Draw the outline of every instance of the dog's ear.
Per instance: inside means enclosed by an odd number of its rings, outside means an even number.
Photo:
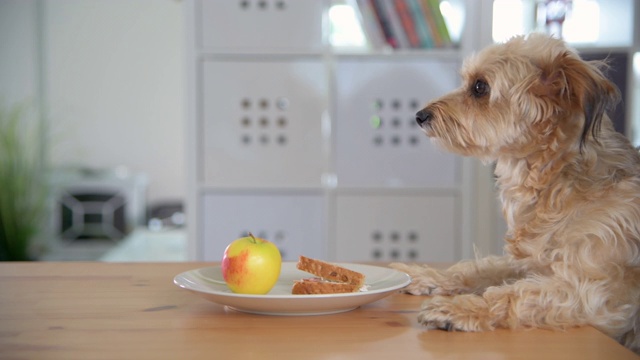
[[[607,69],[607,64],[602,61],[584,61],[574,54],[566,51],[550,63],[541,67],[540,77],[536,85],[532,87],[532,91],[539,96],[546,97],[564,109],[568,109],[572,111],[581,111],[584,115],[584,125],[580,142],[581,149],[590,134],[596,140],[604,113],[613,110],[620,99],[620,93],[616,86],[605,77],[602,70]]]

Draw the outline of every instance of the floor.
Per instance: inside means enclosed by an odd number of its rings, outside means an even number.
[[[93,240],[79,240],[62,242],[53,247],[41,260],[47,261],[95,261],[118,262],[160,262],[187,261],[186,229],[166,229],[155,231],[142,227],[136,229],[123,239],[117,241],[105,239]]]

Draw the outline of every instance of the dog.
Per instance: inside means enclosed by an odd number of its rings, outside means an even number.
[[[606,62],[585,61],[562,41],[542,34],[513,37],[505,43],[490,46],[465,60],[461,70],[462,84],[460,88],[431,102],[415,115],[422,131],[438,146],[459,155],[478,157],[484,164],[494,164],[496,183],[507,227],[504,255],[464,260],[444,270],[422,265],[398,263],[390,265],[409,274],[413,280],[404,292],[416,295],[430,295],[423,304],[417,320],[428,328],[467,331],[484,331],[499,328],[540,328],[563,329],[590,324],[637,353],[640,345],[640,154],[623,135],[615,131],[607,112],[613,110],[620,98],[619,90],[605,76]]]

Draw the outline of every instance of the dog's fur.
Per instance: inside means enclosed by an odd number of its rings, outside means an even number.
[[[458,154],[477,157],[486,163],[494,163],[498,189],[508,229],[504,256],[496,256],[461,262],[445,270],[419,265],[397,264],[391,265],[410,274],[413,282],[405,289],[408,293],[432,295],[423,304],[419,317],[420,322],[430,328],[470,331],[480,331],[498,328],[564,328],[591,324],[636,352],[640,350],[640,155],[625,137],[615,131],[607,114],[619,100],[619,91],[603,74],[605,63],[584,61],[561,41],[541,34],[514,37],[504,44],[494,45],[466,60],[462,70],[463,85],[457,90],[431,102],[416,115],[422,129],[438,146]]]

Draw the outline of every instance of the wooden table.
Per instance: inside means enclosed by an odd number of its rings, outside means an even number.
[[[172,280],[175,275],[187,270],[213,265],[209,263],[0,263],[0,359],[246,359],[350,359],[354,358],[383,359],[634,359],[638,357],[595,329],[588,327],[565,331],[535,330],[514,331],[504,330],[481,333],[448,332],[436,330],[427,331],[417,323],[416,317],[422,298],[399,293],[347,313],[323,316],[283,317],[244,314],[205,300],[173,284]]]

